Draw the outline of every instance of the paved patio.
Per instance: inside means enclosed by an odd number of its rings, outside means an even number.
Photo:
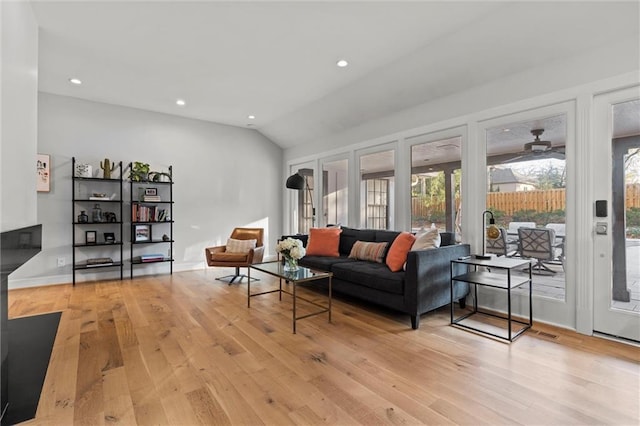
[[[627,287],[630,292],[631,300],[628,302],[613,301],[612,306],[613,308],[640,312],[640,240],[636,239],[635,240],[627,239],[626,256],[627,278]]]
[[[631,300],[628,302],[612,301],[612,307],[618,309],[640,312],[640,240],[627,240],[627,251],[626,255],[627,267],[627,285],[631,295]],[[533,274],[533,295],[552,298],[562,300],[565,298],[565,274],[561,264],[546,264],[557,274],[549,275]],[[524,292],[528,290],[524,287],[516,290],[517,291]]]

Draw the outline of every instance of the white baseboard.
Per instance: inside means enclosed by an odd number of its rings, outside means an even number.
[[[8,286],[8,290],[16,289],[64,284],[69,284],[73,282],[73,277],[71,273],[62,274],[47,276],[42,276],[23,278],[13,278],[9,277]],[[174,262],[173,269],[174,272],[181,272],[199,270],[203,270],[206,266],[204,262],[199,261],[197,262]],[[127,264],[125,264],[124,269],[125,279],[129,279],[129,269]],[[113,279],[113,272],[109,275],[105,273],[105,279]],[[91,274],[87,272],[80,272],[76,277],[78,280],[78,276]],[[85,277],[81,277],[78,282],[82,282]],[[99,277],[99,273],[94,272]]]
[[[9,278],[8,285],[9,290],[15,289],[35,287],[54,285],[67,284],[72,282],[72,274],[64,274],[62,275],[46,276],[23,278],[13,279]]]
[[[55,285],[68,284],[72,283],[73,277],[71,273],[46,276],[40,276],[24,278],[13,278],[9,277],[8,290],[34,287]],[[208,269],[204,261],[197,261],[195,262],[174,262],[173,269],[174,272],[184,272],[189,271],[204,270]],[[265,256],[264,262],[278,260],[276,255]],[[125,280],[129,278],[129,269],[127,264],[124,265]],[[113,279],[113,272],[111,275],[103,274],[109,279]],[[87,272],[81,272],[76,276],[83,275],[87,275]],[[78,282],[82,282],[85,277],[81,277]],[[98,276],[101,274],[93,272]]]

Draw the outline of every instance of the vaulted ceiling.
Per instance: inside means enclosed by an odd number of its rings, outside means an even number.
[[[414,106],[507,76],[609,44],[622,37],[638,36],[638,2],[445,1],[381,2],[298,1],[294,2],[250,1],[221,2],[151,1],[31,1],[40,27],[39,85],[40,91],[256,129],[284,148],[315,141]],[[349,61],[349,67],[338,68],[336,62],[343,58]],[[82,79],[83,85],[68,84],[71,77]],[[178,107],[175,99],[184,99],[187,105]]]

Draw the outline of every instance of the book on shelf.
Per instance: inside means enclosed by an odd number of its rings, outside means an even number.
[[[161,201],[161,197],[159,196],[154,196],[146,195],[143,197],[143,201],[146,202],[159,202]]]
[[[133,259],[132,259],[134,263],[148,263],[166,260],[168,259],[167,257],[161,254],[148,254],[146,255],[142,255],[133,257]]]
[[[136,204],[132,204],[132,220],[135,222],[163,222],[167,220],[167,213],[166,209],[161,209],[156,206],[148,206]]]
[[[105,262],[107,263],[93,264],[87,264],[86,267],[89,268],[93,267],[108,266],[114,265],[114,263],[112,262]]]
[[[140,256],[141,261],[144,262],[156,261],[165,259],[165,256],[161,254],[144,254]]]
[[[112,200],[108,197],[101,197],[91,196],[90,195],[89,200],[96,201],[109,201]]]
[[[89,267],[102,266],[113,265],[114,263],[112,259],[108,257],[103,257],[105,258],[90,258],[86,260],[86,266]]]

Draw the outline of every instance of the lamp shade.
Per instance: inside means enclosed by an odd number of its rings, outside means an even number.
[[[287,178],[286,184],[286,188],[300,190],[304,189],[305,185],[305,178],[298,173],[296,173]]]

